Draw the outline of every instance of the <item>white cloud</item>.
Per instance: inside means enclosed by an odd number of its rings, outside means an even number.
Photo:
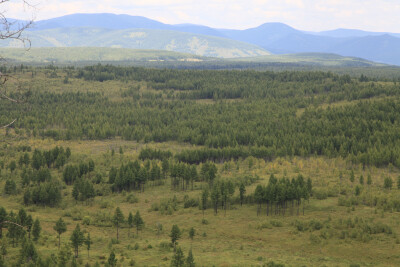
[[[281,22],[286,23],[296,28],[306,30],[323,30],[341,27],[348,28],[357,28],[367,30],[400,32],[400,24],[398,20],[400,12],[400,4],[398,0],[268,0],[206,0],[200,1],[196,0],[122,0],[118,1],[110,0],[31,0],[38,4],[35,13],[37,20],[50,18],[73,13],[110,13],[138,15],[160,20],[165,23],[192,23],[221,28],[235,28],[242,29],[257,26],[266,22]],[[23,8],[20,0],[12,0],[7,4],[0,5],[0,10],[7,11],[7,17],[26,18],[32,14],[32,10]]]

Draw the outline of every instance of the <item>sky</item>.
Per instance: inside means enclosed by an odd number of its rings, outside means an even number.
[[[26,0],[34,6],[34,9],[22,4],[23,0],[11,0],[7,3],[0,4],[0,12],[6,13],[6,17],[22,19],[31,18],[33,13],[36,21],[76,13],[110,13],[143,16],[169,24],[192,23],[218,28],[243,29],[255,27],[267,22],[282,22],[300,30],[313,31],[329,30],[338,28],[359,29],[371,31],[392,32],[400,33],[400,0],[120,0],[116,1],[112,0]]]

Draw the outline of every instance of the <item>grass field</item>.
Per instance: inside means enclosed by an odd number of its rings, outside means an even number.
[[[62,245],[68,244],[70,235],[76,224],[81,224],[82,229],[90,233],[93,242],[89,258],[83,246],[80,251],[79,263],[86,264],[103,263],[107,260],[110,249],[114,249],[120,266],[130,266],[134,261],[137,266],[169,266],[173,252],[169,245],[169,233],[172,225],[177,224],[183,231],[182,238],[178,241],[185,254],[192,248],[197,266],[258,266],[271,261],[289,266],[348,266],[354,262],[363,266],[398,266],[400,262],[398,255],[399,243],[397,235],[377,234],[367,241],[350,238],[339,239],[333,230],[337,221],[359,218],[374,223],[383,223],[389,225],[395,234],[400,231],[400,214],[360,205],[349,207],[338,206],[338,187],[351,191],[357,182],[351,183],[348,178],[349,169],[354,170],[356,178],[363,173],[365,177],[370,173],[373,178],[373,185],[364,189],[366,193],[382,190],[383,176],[389,176],[396,180],[399,171],[374,168],[363,170],[361,166],[353,166],[341,159],[313,158],[296,158],[279,158],[271,162],[252,158],[253,166],[250,170],[248,160],[242,160],[237,163],[231,162],[219,165],[219,175],[224,178],[248,175],[260,176],[260,180],[247,189],[247,194],[251,194],[257,184],[266,184],[270,174],[274,173],[278,177],[293,177],[300,173],[313,179],[315,193],[326,190],[332,196],[319,200],[314,197],[306,204],[304,216],[257,216],[255,205],[246,204],[241,207],[238,203],[232,204],[226,214],[221,210],[216,217],[210,207],[205,213],[206,224],[202,223],[202,212],[197,208],[184,209],[182,205],[184,194],[194,198],[199,198],[202,183],[196,183],[194,191],[172,191],[168,179],[163,186],[147,186],[144,193],[137,192],[117,194],[110,193],[101,197],[97,197],[88,205],[72,200],[69,186],[63,192],[63,204],[57,208],[31,206],[26,209],[35,217],[40,218],[43,230],[37,246],[41,254],[47,256],[58,253],[57,236],[52,227],[60,216],[68,223],[68,231],[62,235]],[[105,175],[108,168],[130,160],[136,159],[143,144],[118,140],[102,141],[59,141],[35,139],[14,141],[12,146],[26,145],[48,149],[57,145],[71,148],[72,152],[71,162],[79,162],[89,157],[95,160],[97,171]],[[129,238],[127,225],[121,231],[119,243],[115,242],[116,230],[109,222],[101,223],[99,219],[111,216],[116,207],[120,207],[126,217],[129,212],[135,213],[139,209],[145,223],[144,229],[137,236],[133,228]],[[150,211],[152,205],[166,199],[171,199],[175,196],[178,201],[178,210],[171,215],[163,215],[156,211]],[[21,196],[1,196],[1,204],[8,210],[18,210],[22,205]],[[321,222],[324,228],[318,230],[299,231],[295,226],[297,222],[308,222],[313,220]],[[150,144],[149,147],[168,148],[177,151],[182,147],[174,142],[162,144]],[[13,249],[9,244],[9,253],[5,258],[10,260],[18,253],[19,248]],[[127,203],[127,197],[132,194],[138,198],[138,203]],[[196,234],[192,242],[189,238],[188,232],[191,227],[195,228]],[[110,155],[112,149],[118,150],[120,146],[124,150],[123,154]],[[158,236],[156,224],[162,224],[163,230]],[[6,170],[2,170],[2,177],[12,175]],[[90,220],[89,225],[82,225],[84,220]],[[61,176],[60,172],[55,171],[54,176]],[[342,181],[338,178],[341,172],[343,176]],[[0,185],[4,187],[4,178]]]

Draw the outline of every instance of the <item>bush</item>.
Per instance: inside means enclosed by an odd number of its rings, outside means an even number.
[[[91,218],[88,216],[84,216],[82,223],[84,225],[90,225],[91,223]]]
[[[328,198],[328,192],[324,189],[318,189],[320,190],[315,189],[313,192],[313,196],[319,200],[323,200]]]
[[[126,198],[126,202],[130,203],[131,204],[138,203],[139,201],[139,200],[135,195],[131,193],[132,194],[128,194],[128,196]]]
[[[197,199],[192,199],[188,198],[186,199],[185,197],[184,202],[184,208],[197,207],[199,206],[199,200]]]

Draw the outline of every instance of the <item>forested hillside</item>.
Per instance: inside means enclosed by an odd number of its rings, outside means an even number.
[[[400,93],[400,84],[392,81],[370,81],[365,75],[356,80],[347,75],[342,76],[321,72],[288,72],[222,71],[216,72],[208,71],[151,70],[140,68],[124,68],[98,65],[81,69],[65,69],[23,70],[39,80],[45,72],[49,80],[58,81],[62,75],[64,84],[55,85],[60,88],[44,88],[38,84],[30,92],[28,105],[23,107],[9,103],[1,107],[2,121],[6,122],[9,117],[20,117],[14,127],[24,130],[20,133],[65,140],[83,139],[98,140],[118,137],[139,142],[157,142],[176,141],[206,147],[211,150],[224,150],[224,157],[231,158],[231,152],[238,148],[245,155],[271,159],[281,156],[299,156],[322,155],[330,157],[341,156],[367,165],[384,166],[391,164],[400,168],[399,132],[400,104],[397,98]],[[95,88],[99,85],[104,90],[72,90],[77,83],[82,85],[89,84]],[[29,113],[24,111],[29,105]],[[114,85],[120,89],[113,90]],[[197,161],[208,160],[203,158]]]
[[[0,126],[16,121],[1,131],[0,166],[0,266],[366,266],[398,266],[400,202],[400,76],[390,70],[370,68],[365,74],[355,68],[347,74],[319,71],[200,70],[156,69],[137,67],[120,67],[100,64],[86,67],[46,67],[18,66],[1,69],[1,73],[10,77],[3,86],[7,96],[20,102],[0,101]]]

